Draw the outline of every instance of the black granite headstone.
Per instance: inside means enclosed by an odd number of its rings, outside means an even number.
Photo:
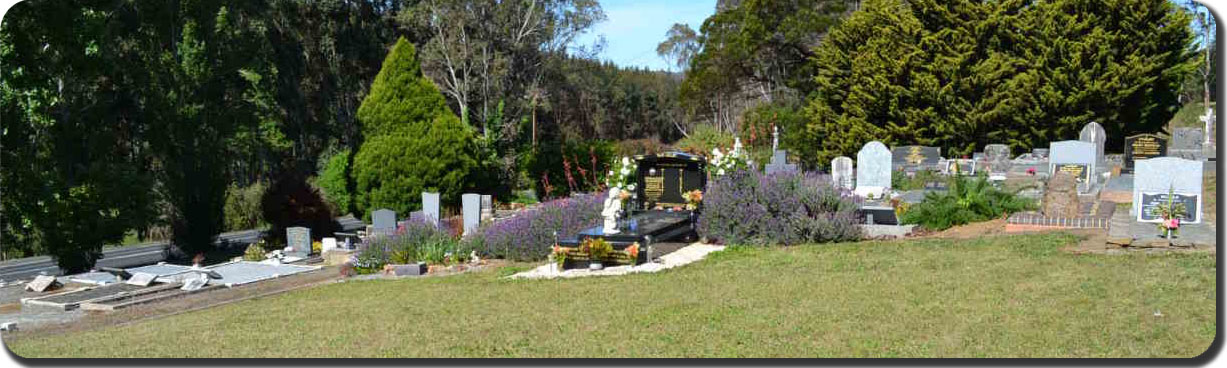
[[[705,190],[706,185],[705,162],[702,157],[679,153],[663,153],[665,154],[635,156],[638,166],[636,184],[637,210],[666,209],[676,207],[685,207],[686,203],[682,193],[694,190]]]
[[[1124,151],[1124,168],[1128,171],[1132,171],[1134,167],[1134,161],[1158,157],[1165,156],[1167,151],[1167,139],[1161,136],[1154,134],[1140,134],[1126,137]]]
[[[941,159],[940,148],[927,146],[902,146],[891,148],[893,168],[895,170],[902,170],[908,172],[912,172],[924,170],[937,170]]]

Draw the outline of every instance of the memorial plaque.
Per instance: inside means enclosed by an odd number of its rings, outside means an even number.
[[[1141,210],[1138,214],[1137,220],[1141,222],[1159,222],[1163,219],[1154,215],[1154,208],[1168,205],[1169,193],[1146,193],[1144,192],[1140,194],[1139,206]],[[1200,195],[1190,194],[1173,193],[1174,198],[1172,203],[1183,203],[1185,210],[1185,215],[1180,218],[1180,221],[1184,223],[1194,223],[1198,220],[1196,215],[1200,212],[1199,207],[1201,202]]]
[[[686,201],[681,194],[697,189],[705,192],[706,176],[704,172],[705,162],[701,157],[680,153],[666,153],[655,155],[642,155],[634,157],[638,165],[636,179],[637,183],[635,193],[637,205],[635,209],[640,210],[663,209],[675,207],[685,207]]]
[[[1078,192],[1088,194],[1097,183],[1095,175],[1097,166],[1096,147],[1094,143],[1079,141],[1061,141],[1051,143],[1049,157],[1049,175],[1054,174],[1059,171],[1064,171],[1074,175],[1078,182]]]
[[[907,172],[912,172],[924,170],[936,170],[939,166],[941,158],[940,148],[936,147],[911,145],[913,146],[905,146],[895,147],[891,149],[892,161],[892,169],[897,170],[903,170]]]
[[[1124,168],[1128,171],[1133,171],[1134,167],[1134,161],[1165,156],[1167,151],[1167,139],[1161,136],[1154,134],[1140,134],[1125,138],[1124,157]]]
[[[1082,164],[1059,164],[1055,166],[1054,173],[1059,172],[1066,172],[1072,175],[1078,183],[1085,183],[1089,178],[1089,172],[1088,165]]]

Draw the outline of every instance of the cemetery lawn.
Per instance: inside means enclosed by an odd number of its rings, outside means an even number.
[[[419,279],[360,281],[333,284],[141,322],[60,335],[5,335],[7,347],[22,357],[1195,357],[1207,349],[1216,335],[1216,270],[1214,253],[1176,254],[1075,255],[1058,249],[1079,240],[1070,234],[992,236],[969,240],[925,239],[759,249],[728,249],[693,265],[656,274],[562,280],[506,280],[496,271]]]

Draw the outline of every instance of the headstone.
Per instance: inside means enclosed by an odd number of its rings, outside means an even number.
[[[705,191],[707,177],[704,171],[706,163],[702,158],[688,154],[671,152],[654,155],[643,155],[634,157],[637,162],[636,188],[632,202],[637,204],[630,209],[639,210],[649,210],[666,209],[680,207],[684,208],[687,204],[682,194],[694,190]]]
[[[1204,135],[1202,128],[1176,128],[1169,143],[1167,156],[1176,157],[1194,160],[1200,160],[1204,159],[1203,143]]]
[[[477,228],[480,222],[480,194],[467,193],[462,195],[463,234],[467,235],[473,233]]]
[[[332,237],[327,237],[322,239],[321,253],[339,248],[338,247],[337,239]]]
[[[1056,218],[1073,218],[1078,216],[1080,209],[1077,190],[1077,183],[1073,174],[1065,171],[1058,171],[1049,179],[1047,185],[1042,202],[1043,202],[1042,212],[1044,216]]]
[[[1004,144],[989,144],[984,147],[986,167],[990,176],[1004,176],[1009,172],[1011,164],[1011,150],[1009,146]]]
[[[56,288],[60,285],[55,276],[42,275],[35,277],[36,278],[25,285],[25,290],[35,292],[42,292],[51,290]]]
[[[1106,133],[1103,127],[1096,122],[1090,122],[1084,126],[1079,135],[1079,140],[1085,142],[1093,144],[1095,148],[1096,160],[1095,162],[1101,164],[1104,162],[1104,148],[1106,140]]]
[[[1169,192],[1175,195],[1174,201],[1184,202],[1187,214],[1181,221],[1188,223],[1201,223],[1204,166],[1201,161],[1184,159],[1173,157],[1160,157],[1135,162],[1132,214],[1141,222],[1159,222],[1163,220],[1152,215],[1149,209],[1167,203]]]
[[[488,221],[493,219],[494,215],[494,207],[492,195],[481,195],[481,221]]]
[[[765,173],[769,175],[779,172],[790,172],[797,171],[796,165],[787,163],[785,150],[775,150],[770,163],[765,166]]]
[[[891,149],[893,170],[902,170],[906,172],[914,172],[924,170],[938,170],[940,167],[941,153],[940,148],[936,147],[912,145],[895,147]]]
[[[950,159],[952,160],[947,160],[943,166],[942,172],[947,175],[953,175],[957,174],[963,176],[971,176],[976,174],[976,165],[977,161],[973,159]]]
[[[892,154],[882,142],[872,141],[863,146],[857,154],[856,171],[856,185],[855,194],[861,196],[879,198],[891,187]]]
[[[1140,134],[1126,137],[1124,151],[1124,169],[1127,171],[1133,171],[1135,161],[1165,156],[1167,149],[1167,138],[1156,134]]]
[[[373,231],[378,234],[390,234],[396,230],[396,212],[389,209],[379,209],[372,212],[372,219]]]
[[[831,169],[833,183],[838,189],[845,190],[853,190],[853,161],[851,158],[844,156],[839,156],[832,160]]]
[[[1049,170],[1050,177],[1056,172],[1060,171],[1072,174],[1078,184],[1078,190],[1082,193],[1090,192],[1094,186],[1097,179],[1097,161],[1094,144],[1082,141],[1061,141],[1050,143]]]
[[[132,277],[125,281],[126,284],[138,286],[147,286],[151,285],[158,276],[157,275],[143,272],[137,272],[132,275]]]
[[[311,253],[311,240],[310,229],[305,227],[291,227],[286,229],[287,239],[287,245],[291,250],[289,255],[297,257],[304,257]]]
[[[440,218],[440,193],[422,192],[422,205],[424,217],[428,223],[438,225]]]
[[[1207,107],[1204,114],[1198,119],[1204,123],[1204,131],[1205,137],[1203,144],[1207,146],[1211,145],[1214,136],[1213,132],[1216,124],[1216,114],[1213,108]]]

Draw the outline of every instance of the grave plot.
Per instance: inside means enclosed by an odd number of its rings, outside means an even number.
[[[218,273],[222,278],[208,280],[210,285],[222,285],[231,287],[310,271],[319,270],[322,266],[307,266],[283,264],[271,264],[243,261],[215,265],[205,269]]]
[[[44,307],[66,311],[78,308],[83,303],[126,295],[138,295],[168,289],[178,288],[179,284],[163,284],[149,287],[122,283],[118,283],[109,285],[82,289],[74,291],[41,297],[27,298],[22,298],[22,306]]]
[[[1212,247],[1216,245],[1215,230],[1203,217],[1206,195],[1203,186],[1205,179],[1204,165],[1202,161],[1184,159],[1176,157],[1157,157],[1152,159],[1136,160],[1129,211],[1114,216],[1109,229],[1109,245],[1128,247]]]
[[[1013,214],[1007,218],[1006,232],[1042,230],[1049,229],[1106,229],[1116,208],[1115,202],[1097,200],[1092,196],[1079,196],[1079,184],[1076,175],[1068,171],[1056,171],[1048,182],[1042,198],[1042,207],[1040,211],[1032,211]]]

